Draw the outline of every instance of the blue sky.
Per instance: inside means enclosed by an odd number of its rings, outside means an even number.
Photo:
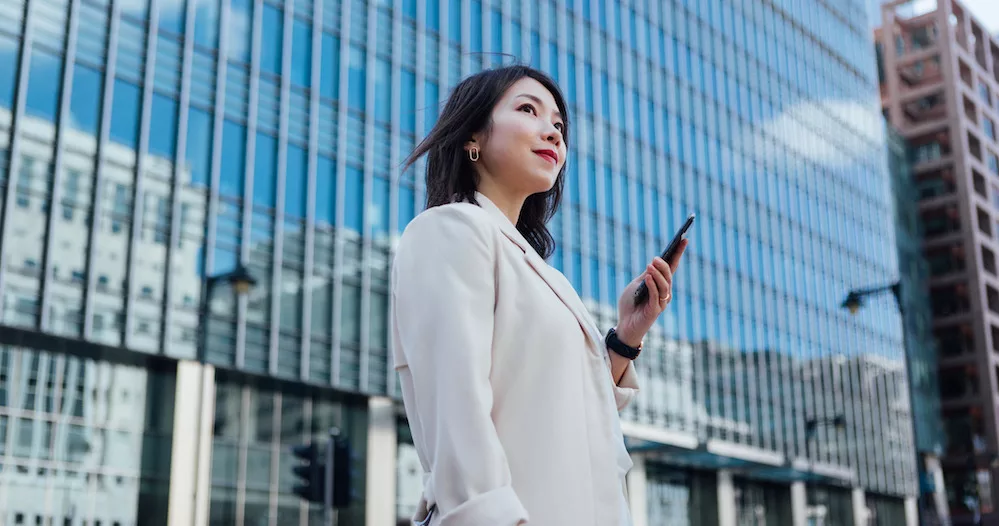
[[[999,0],[958,0],[970,10],[973,16],[979,20],[988,30],[993,35],[999,34]],[[868,12],[870,19],[870,26],[873,27],[880,25],[880,6],[884,0],[867,0]],[[912,4],[916,5],[920,4],[935,5],[935,0],[913,0]]]
[[[999,1],[995,0],[964,0],[964,3],[971,12],[982,24],[986,26],[992,35],[999,33]]]

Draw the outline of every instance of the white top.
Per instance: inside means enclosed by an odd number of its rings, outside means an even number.
[[[613,385],[609,357],[601,335],[576,292],[560,272],[547,264],[496,206],[482,194],[476,194],[480,207],[466,202],[435,207],[420,214],[408,225],[400,240],[392,271],[393,363],[400,375],[403,399],[416,447],[424,470],[424,494],[414,520],[424,521],[428,509],[436,506],[431,526],[512,526],[520,524],[551,526],[621,526],[631,524],[625,491],[625,475],[633,464],[624,445],[618,412],[636,395],[638,379],[631,363],[619,385]]]

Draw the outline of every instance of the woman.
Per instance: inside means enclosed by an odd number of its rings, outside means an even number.
[[[414,521],[435,526],[594,525],[605,526],[630,524],[623,477],[633,464],[624,446],[618,413],[638,390],[633,362],[644,336],[671,298],[672,267],[657,257],[624,291],[619,302],[619,323],[605,341],[569,282],[545,261],[553,251],[554,240],[545,225],[558,208],[563,187],[568,135],[566,105],[558,88],[546,75],[528,67],[512,66],[478,73],[457,85],[435,126],[406,163],[427,154],[427,209],[410,223],[400,239],[392,271],[394,364],[400,375],[404,403],[416,446],[425,471],[423,497]],[[652,299],[636,307],[633,296],[643,280]]]

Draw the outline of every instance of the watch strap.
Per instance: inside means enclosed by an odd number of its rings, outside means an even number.
[[[617,335],[615,328],[611,328],[608,332],[605,338],[605,343],[608,348],[621,356],[630,360],[635,360],[641,352],[641,344],[637,347],[631,347],[620,340]]]

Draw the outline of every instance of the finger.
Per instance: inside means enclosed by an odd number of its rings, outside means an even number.
[[[660,292],[657,284],[655,279],[652,275],[651,268],[646,273],[644,280],[648,289],[649,293],[649,303],[659,302],[659,297]]]
[[[689,242],[687,239],[683,239],[680,243],[673,257],[669,263],[669,265],[671,268],[672,272],[675,272],[679,265],[681,258],[687,247]]]
[[[653,261],[653,266],[658,270],[663,273],[668,283],[672,283],[673,274],[671,268],[666,262],[666,261],[659,257],[655,257]]]
[[[660,296],[656,297],[660,301],[669,296],[671,287],[664,273],[657,268],[654,268],[652,275],[657,286]]]

